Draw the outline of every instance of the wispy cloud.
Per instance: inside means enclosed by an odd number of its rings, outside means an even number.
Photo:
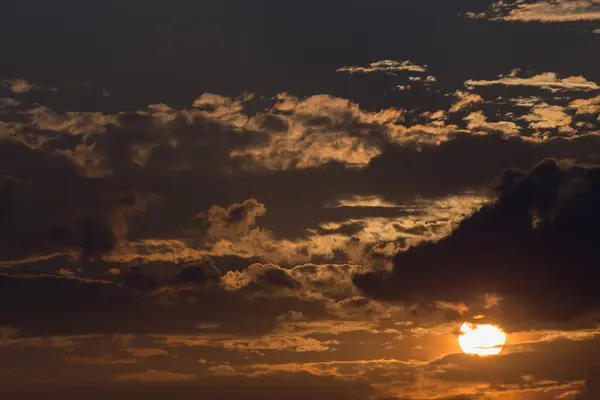
[[[500,75],[498,79],[488,80],[466,80],[465,85],[469,87],[486,86],[500,85],[507,86],[516,86],[535,87],[553,92],[564,91],[585,91],[600,90],[600,86],[596,83],[588,80],[582,76],[576,76],[561,78],[555,73],[549,72],[531,76],[523,76],[522,71],[517,69],[506,75]]]
[[[351,74],[358,73],[362,73],[366,74],[376,72],[399,72],[403,71],[418,72],[426,72],[428,66],[424,65],[419,65],[409,61],[403,61],[384,60],[371,63],[367,66],[348,66],[340,67],[336,72],[346,72]]]

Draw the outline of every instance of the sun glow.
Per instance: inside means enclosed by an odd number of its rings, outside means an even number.
[[[500,353],[506,341],[506,333],[499,328],[493,325],[482,325],[466,322],[461,326],[458,340],[459,344],[464,353],[469,354],[473,354],[481,356],[487,356],[496,355]]]

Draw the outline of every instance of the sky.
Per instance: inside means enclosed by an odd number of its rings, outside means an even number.
[[[269,0],[99,0],[79,1],[5,0],[0,15],[0,397],[8,399],[170,399],[533,400],[594,400],[600,398],[600,124],[600,0],[331,0],[292,2]],[[465,321],[500,326],[508,338],[499,356],[465,355],[458,344],[459,330]]]

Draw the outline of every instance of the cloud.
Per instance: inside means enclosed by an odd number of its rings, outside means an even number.
[[[80,249],[84,259],[94,258],[113,250],[127,234],[128,228],[127,219],[133,215],[143,212],[157,199],[151,193],[131,192],[113,193],[102,192],[103,185],[87,181],[78,176],[72,168],[60,158],[30,152],[22,146],[0,143],[1,152],[11,154],[10,157],[21,157],[24,162],[32,162],[38,167],[29,169],[24,180],[6,177],[0,188],[0,196],[5,198],[0,212],[6,215],[7,221],[1,228],[0,247],[4,258],[17,258],[29,253],[63,252],[68,249],[73,250]],[[15,171],[19,175],[19,167],[7,157],[3,159],[8,171]],[[65,197],[65,191],[76,187],[80,189]],[[47,176],[48,168],[59,177]]]
[[[492,80],[469,80],[465,81],[465,86],[470,87],[499,85],[508,86],[522,86],[535,87],[553,92],[564,91],[585,91],[600,90],[600,87],[594,82],[589,81],[582,76],[576,76],[561,78],[554,72],[548,72],[536,75],[526,76],[518,76],[523,75],[520,69],[516,69],[507,75],[500,75],[498,79]]]
[[[380,197],[376,196],[353,196],[350,198],[344,198],[339,200],[339,204],[332,207],[375,207],[392,208],[396,208],[400,207],[399,205],[392,203],[386,201]]]
[[[180,400],[197,400],[199,392],[203,397],[230,400],[240,399],[251,394],[258,398],[285,398],[291,400],[303,400],[307,398],[318,400],[360,400],[374,396],[374,392],[366,382],[341,382],[328,377],[315,377],[303,375],[288,376],[283,386],[280,380],[267,377],[258,381],[254,379],[239,377],[232,383],[231,378],[213,376],[208,379],[197,379],[186,381],[160,381],[142,382],[133,380],[117,382],[86,382],[54,383],[40,382],[23,384],[13,383],[3,386],[3,394],[13,400],[25,400],[49,397],[59,397],[66,400],[77,400],[83,398],[91,400],[120,399],[157,399],[176,398]]]
[[[264,204],[260,203],[254,199],[250,199],[240,203],[236,203],[231,205],[226,209],[218,206],[214,206],[210,208],[206,216],[207,221],[209,225],[208,233],[211,237],[220,238],[226,238],[247,235],[251,229],[255,229],[256,218],[265,214],[266,210]]]
[[[134,373],[125,373],[114,376],[114,382],[141,382],[145,383],[160,382],[188,382],[197,379],[196,375],[190,374],[180,373],[162,370],[148,370],[144,372]]]
[[[42,131],[50,131],[68,133],[74,135],[91,134],[105,132],[108,126],[116,122],[115,117],[96,112],[68,112],[61,114],[48,108],[43,106],[38,107],[27,110],[26,114],[29,119],[32,126]]]
[[[12,79],[10,80],[6,80],[0,81],[0,86],[7,88],[12,92],[17,94],[26,93],[34,89],[35,86],[23,79]]]
[[[553,129],[558,129],[559,133],[564,134],[576,133],[574,129],[570,127],[573,118],[567,114],[565,108],[560,106],[551,106],[545,103],[539,103],[532,107],[530,113],[520,118],[530,123],[528,128],[536,130]]]
[[[574,100],[569,104],[569,108],[575,109],[578,115],[595,114],[600,114],[600,96],[587,99],[578,99]]]
[[[498,1],[492,4],[487,12],[479,13],[468,13],[467,16],[471,18],[482,18],[494,20],[514,21],[523,22],[532,22],[532,21],[549,23],[600,20],[600,2],[596,0],[513,0],[511,1]]]
[[[407,112],[390,108],[372,113],[345,99],[322,95],[301,99],[284,94],[257,113],[249,112],[254,100],[247,96],[233,98],[204,94],[187,110],[156,104],[143,111],[103,114],[111,123],[82,128],[94,117],[39,108],[18,115],[29,132],[36,132],[37,121],[57,118],[42,135],[49,139],[35,149],[8,139],[0,141],[0,168],[8,173],[0,188],[1,215],[9,217],[0,228],[4,269],[14,276],[2,278],[6,286],[17,285],[23,292],[60,293],[44,310],[61,322],[70,315],[59,315],[73,295],[98,313],[98,321],[86,319],[48,326],[35,306],[26,302],[24,315],[12,313],[3,317],[26,334],[59,330],[66,332],[149,331],[190,332],[198,322],[189,315],[200,315],[208,323],[233,322],[216,311],[203,310],[199,303],[223,301],[234,320],[233,304],[253,316],[247,297],[277,298],[264,315],[318,308],[322,315],[356,318],[390,312],[360,295],[350,278],[365,266],[380,265],[380,258],[414,246],[424,240],[438,240],[485,202],[479,191],[508,166],[528,168],[544,157],[570,158],[591,162],[597,154],[597,136],[534,142],[446,125],[446,111],[431,113],[431,122],[415,125],[399,125]],[[346,139],[357,141],[347,149],[359,155],[361,146],[374,152],[357,163],[347,156],[326,157],[328,146],[342,146]],[[108,305],[130,305],[114,316],[100,304],[103,297]],[[70,281],[50,277],[62,269],[73,272]],[[306,164],[286,162],[315,153]],[[315,145],[304,152],[307,136],[315,136]],[[256,158],[237,154],[250,149],[257,152]],[[275,152],[281,139],[290,150]],[[12,292],[4,294],[5,305],[14,301]],[[111,172],[90,174],[92,167]],[[370,203],[395,207],[361,207]],[[89,282],[77,281],[82,275],[90,278]],[[328,208],[339,203],[344,207]]]
[[[0,315],[0,325],[15,328],[10,340],[26,337],[95,333],[102,334],[198,334],[200,323],[221,336],[210,340],[221,340],[234,334],[242,338],[271,331],[278,325],[285,328],[285,335],[302,338],[316,332],[343,332],[350,326],[336,322],[324,322],[319,325],[281,319],[280,316],[291,311],[313,319],[330,321],[343,315],[363,315],[353,310],[350,303],[345,306],[339,302],[357,295],[357,291],[351,280],[353,273],[366,270],[364,266],[342,265],[302,265],[288,269],[273,265],[256,264],[239,271],[229,271],[221,279],[211,264],[190,263],[181,265],[158,263],[128,267],[127,273],[117,276],[105,273],[106,281],[69,277],[45,275],[0,275],[0,305],[8,310]],[[374,319],[390,310],[378,310],[367,301],[362,303]],[[128,345],[124,351],[140,358],[144,350],[134,350]],[[253,327],[247,325],[248,315],[253,316]],[[93,314],[94,318],[84,317]]]
[[[248,118],[242,114],[244,103],[252,100],[253,96],[248,94],[242,96],[234,99],[210,93],[205,93],[196,99],[193,104],[193,107],[204,112],[206,116],[223,122],[229,125],[240,127],[244,125],[248,122]],[[167,111],[173,111],[169,106],[156,106],[156,109],[161,109]]]
[[[21,106],[21,102],[15,99],[8,97],[2,97],[4,98],[0,98],[0,109],[4,109]]]
[[[542,373],[539,377],[515,375],[527,369],[521,368],[518,363],[508,366],[509,361],[526,361],[532,365],[530,353],[516,358],[501,356],[502,360],[492,360],[502,365],[493,369],[494,363],[489,360],[455,354],[429,363],[409,362],[393,359],[335,360],[318,362],[274,363],[258,363],[247,365],[220,364],[209,368],[208,373],[214,376],[266,378],[270,376],[277,377],[288,377],[305,373],[310,375],[323,377],[330,376],[348,382],[359,380],[370,382],[381,398],[416,399],[449,399],[500,398],[506,397],[528,399],[532,395],[542,396],[532,398],[553,398],[569,393],[579,393],[586,383],[582,380],[563,379],[559,380],[544,379]],[[563,376],[569,376],[568,371],[562,371]],[[483,374],[477,368],[487,370]],[[577,371],[580,377],[582,371]]]
[[[73,364],[87,366],[107,366],[129,364],[134,364],[138,361],[134,358],[121,358],[110,356],[68,356],[63,359],[68,364]]]
[[[456,104],[455,102],[450,109],[450,112],[458,112],[463,110],[473,104],[483,103],[484,101],[483,97],[479,94],[462,91],[458,91],[454,93],[457,98]]]
[[[124,351],[131,354],[133,357],[140,358],[147,358],[159,356],[165,356],[169,354],[166,350],[158,348],[128,348]]]
[[[508,136],[521,134],[521,128],[516,123],[509,121],[488,122],[487,118],[482,111],[476,111],[465,117],[464,120],[468,122],[467,128],[474,131],[491,132],[501,132]]]
[[[377,298],[387,298],[413,302],[420,298],[449,301],[472,301],[484,292],[500,294],[512,312],[505,317],[519,320],[519,308],[532,318],[555,321],[577,316],[600,307],[600,299],[595,294],[594,282],[597,278],[594,266],[597,256],[594,249],[600,239],[595,228],[600,220],[596,204],[600,191],[599,169],[546,160],[527,173],[511,170],[504,173],[497,202],[486,206],[463,221],[452,234],[436,243],[428,243],[398,254],[395,259],[393,273],[372,273],[355,276],[355,283],[368,294]]]
[[[351,74],[358,73],[362,73],[366,74],[376,72],[398,72],[402,71],[419,72],[426,72],[428,66],[417,65],[410,61],[400,61],[384,60],[380,61],[374,62],[365,67],[355,66],[348,66],[340,67],[336,72],[346,72]]]
[[[387,136],[397,128],[393,125],[402,118],[403,112],[394,108],[373,112],[367,112],[360,109],[359,105],[348,100],[325,95],[313,96],[302,100],[286,94],[280,94],[278,98],[278,102],[270,112],[257,116],[250,120],[248,127],[267,129],[270,135],[268,142],[232,151],[231,156],[235,159],[252,161],[258,165],[274,170],[283,170],[315,167],[330,162],[341,162],[353,167],[363,167],[373,158],[381,153],[381,144],[388,140]],[[270,125],[274,125],[276,129],[269,131]]]

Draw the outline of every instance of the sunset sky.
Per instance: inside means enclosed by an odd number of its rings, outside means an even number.
[[[171,0],[2,0],[0,12],[0,399],[121,400],[141,399],[430,400],[600,400],[600,0]],[[507,339],[484,356],[465,354],[457,338],[469,323],[484,324]]]

